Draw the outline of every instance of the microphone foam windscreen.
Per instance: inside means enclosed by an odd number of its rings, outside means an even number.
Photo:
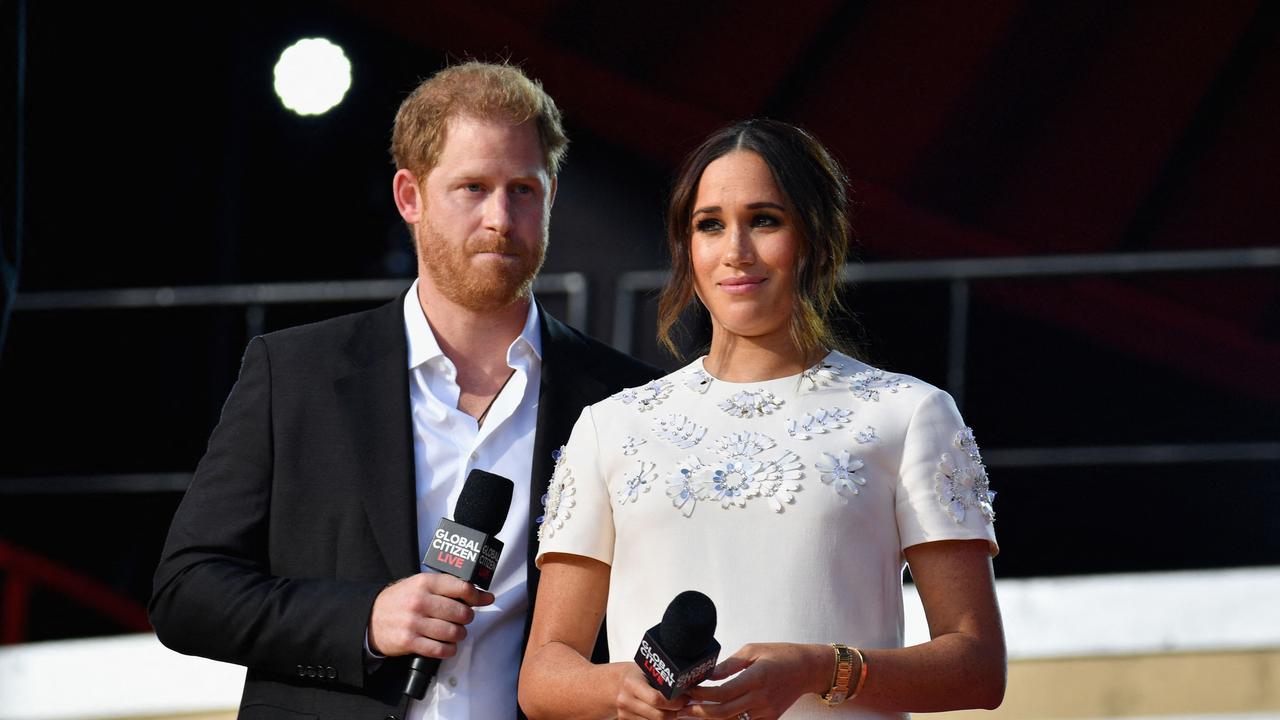
[[[663,617],[659,634],[664,648],[673,656],[683,658],[692,658],[701,655],[710,644],[713,639],[717,621],[716,608],[711,599],[698,591],[690,590],[678,594],[670,603]]]
[[[495,535],[501,530],[510,507],[513,490],[513,482],[504,477],[478,469],[473,469],[469,474],[456,504],[453,520],[461,525],[475,529],[488,535]]]

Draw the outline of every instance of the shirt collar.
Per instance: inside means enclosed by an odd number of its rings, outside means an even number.
[[[408,351],[408,367],[412,369],[444,354],[420,304],[417,291],[418,282],[415,278],[404,299],[404,314]],[[542,357],[542,347],[538,307],[532,296],[526,320],[519,336],[514,339],[507,352],[508,363],[512,363],[518,347],[526,347],[540,361]]]

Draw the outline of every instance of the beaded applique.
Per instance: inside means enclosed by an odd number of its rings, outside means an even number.
[[[792,419],[787,422],[787,431],[789,436],[798,439],[805,440],[816,434],[824,434],[832,430],[840,428],[847,424],[853,414],[853,410],[834,408],[829,409],[819,409],[814,413],[805,413],[800,419]]]
[[[850,387],[855,397],[865,401],[879,401],[882,391],[896,393],[903,389],[911,386],[907,383],[900,382],[900,376],[887,374],[878,369],[874,369],[856,373],[852,376]]]
[[[781,407],[784,401],[776,399],[772,392],[764,391],[741,391],[717,405],[732,417],[751,418],[770,414],[775,410]]]
[[[656,464],[643,461],[637,461],[638,467],[627,473],[623,477],[624,482],[617,495],[618,503],[623,504],[636,501],[641,493],[648,492],[652,483],[657,477],[655,470]]]
[[[699,492],[696,483],[693,478],[695,473],[706,467],[697,457],[691,456],[679,464],[676,470],[668,476],[666,494],[671,500],[674,507],[680,510],[685,517],[690,517],[694,510],[699,499]]]
[[[555,462],[548,490],[541,498],[544,514],[535,521],[539,524],[538,535],[539,542],[553,536],[556,530],[562,528],[576,502],[574,496],[576,490],[573,486],[573,480],[570,469],[564,464],[565,453],[564,445],[552,453]]]
[[[706,428],[694,422],[682,414],[674,413],[655,420],[653,433],[658,437],[668,441],[676,447],[682,449],[688,449],[698,444],[706,434]]]
[[[623,403],[629,405],[634,403],[641,412],[650,410],[665,400],[669,395],[673,385],[669,380],[659,379],[650,382],[642,386],[625,390],[614,396]]]
[[[639,446],[644,444],[647,442],[642,438],[638,438],[628,435],[622,445],[622,450],[623,454],[629,456],[634,455],[638,452]]]
[[[802,380],[808,380],[811,389],[818,389],[819,387],[837,384],[844,368],[837,362],[825,360],[806,370],[802,374]]]
[[[990,490],[988,475],[979,450],[971,429],[967,427],[957,433],[953,443],[960,454],[953,458],[952,453],[943,453],[938,465],[938,471],[935,476],[935,488],[939,501],[957,523],[963,523],[969,508],[977,510],[987,524],[994,522],[995,516],[993,505],[996,493]]]
[[[701,369],[697,369],[690,374],[685,380],[685,385],[690,389],[701,394],[706,392],[714,379],[710,374]]]
[[[848,450],[840,451],[838,457],[827,452],[822,453],[823,459],[815,463],[815,467],[820,471],[820,478],[823,483],[833,486],[840,496],[842,504],[847,503],[849,498],[859,494],[859,488],[866,485],[866,479],[856,474],[863,466],[862,460],[851,456]]]
[[[854,438],[857,443],[862,444],[868,444],[877,442],[879,438],[873,426],[869,425],[860,430],[854,431]]]
[[[725,508],[732,506],[744,507],[748,499],[756,496],[769,498],[775,511],[781,512],[783,504],[794,502],[793,492],[801,489],[798,481],[803,477],[802,466],[796,453],[788,451],[773,459],[759,458],[760,454],[774,447],[774,441],[763,434],[752,432],[738,432],[723,436],[716,443],[717,452],[724,458],[710,467],[710,476],[698,485],[700,499],[716,500]]]

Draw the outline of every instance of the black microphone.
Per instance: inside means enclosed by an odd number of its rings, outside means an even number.
[[[667,607],[661,622],[646,632],[635,657],[636,662],[644,672],[648,682],[668,699],[672,699],[703,680],[716,664],[721,647],[713,637],[717,620],[715,605],[706,595],[696,591],[690,590],[678,594]]]
[[[509,510],[514,486],[510,479],[478,469],[472,469],[469,474],[456,504],[453,521],[442,517],[421,564],[464,580],[486,591],[493,579],[503,546],[496,536],[502,527]],[[439,669],[441,659],[413,656],[404,694],[419,700],[423,698],[430,681]]]

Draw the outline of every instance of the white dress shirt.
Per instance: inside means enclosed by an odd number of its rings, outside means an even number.
[[[491,405],[482,427],[457,407],[460,395],[455,364],[444,355],[420,305],[415,281],[404,300],[414,439],[419,558],[424,556],[440,517],[451,517],[469,470],[477,467],[511,479],[515,483],[511,506],[498,538],[505,544],[490,590],[496,597],[493,605],[478,608],[455,657],[443,660],[422,701],[410,701],[408,717],[414,719],[480,720],[515,717],[517,705],[517,684],[525,621],[529,600],[527,590],[528,510],[541,370],[541,342],[538,312],[532,301],[523,330],[507,349],[507,362],[514,372]]]

